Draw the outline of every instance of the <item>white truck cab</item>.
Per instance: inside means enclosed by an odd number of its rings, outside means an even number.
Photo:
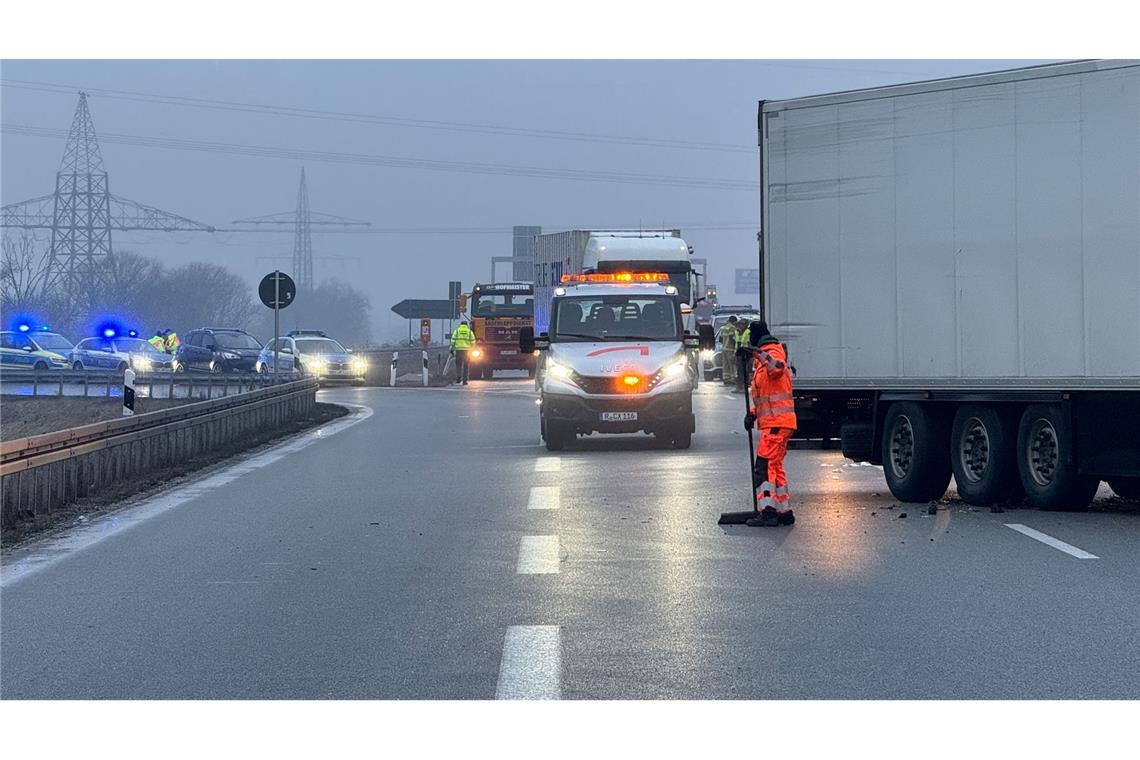
[[[561,285],[553,290],[548,331],[535,336],[532,330],[525,330],[519,339],[522,351],[546,351],[540,360],[536,384],[540,394],[540,429],[548,450],[560,450],[577,436],[595,433],[630,433],[644,431],[669,441],[674,448],[689,448],[695,425],[691,398],[696,380],[688,352],[700,346],[701,339],[685,331],[679,294],[665,272],[564,274]]]

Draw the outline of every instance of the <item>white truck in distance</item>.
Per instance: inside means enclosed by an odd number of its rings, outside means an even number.
[[[652,272],[665,273],[677,291],[680,302],[691,305],[697,273],[693,269],[690,248],[677,229],[655,230],[574,230],[538,235],[535,239],[534,281],[535,285],[535,331],[540,334],[548,328],[553,289],[561,285],[563,274],[587,273]]]
[[[579,434],[648,432],[678,448],[688,448],[696,426],[691,402],[695,379],[688,351],[700,347],[700,338],[684,331],[679,294],[665,273],[595,273],[563,275],[564,284],[553,289],[547,329],[536,337],[532,329],[523,329],[519,347],[525,352],[545,350],[536,382],[540,392],[540,430],[548,450],[561,450]]]

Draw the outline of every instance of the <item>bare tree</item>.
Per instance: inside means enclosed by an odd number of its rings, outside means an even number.
[[[39,300],[46,277],[46,251],[37,249],[36,241],[32,234],[26,231],[18,233],[7,233],[3,235],[2,246],[2,260],[0,260],[0,305],[6,313],[31,310],[39,306]]]

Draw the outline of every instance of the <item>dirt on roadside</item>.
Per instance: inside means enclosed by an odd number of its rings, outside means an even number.
[[[171,467],[152,470],[111,486],[95,494],[58,509],[49,514],[23,520],[0,536],[0,543],[7,549],[51,529],[65,529],[69,526],[85,522],[92,517],[130,507],[134,503],[151,495],[156,489],[178,488],[182,482],[212,469],[226,466],[226,460],[239,454],[251,454],[277,443],[282,439],[307,429],[319,426],[348,414],[350,410],[339,405],[318,402],[306,416],[295,419],[283,427],[259,436],[232,443]],[[168,405],[170,400],[162,399]]]
[[[0,396],[0,439],[4,441],[52,432],[94,423],[122,418],[122,398],[107,398],[44,396],[34,397]],[[134,409],[137,414],[163,410],[199,399],[164,399],[138,398]]]

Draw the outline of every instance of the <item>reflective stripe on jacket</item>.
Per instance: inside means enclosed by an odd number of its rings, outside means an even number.
[[[165,341],[163,337],[159,335],[156,335],[149,339],[148,338],[148,343],[155,347],[158,351],[165,351]]]
[[[165,349],[167,353],[174,354],[180,345],[181,341],[176,333],[172,332],[166,336],[165,343]]]
[[[734,352],[736,347],[738,337],[738,333],[736,328],[730,324],[721,327],[718,337],[721,341],[723,350],[727,351]]]
[[[762,428],[782,428],[795,429],[797,425],[791,376],[783,347],[779,343],[764,344],[754,353],[755,365],[752,381],[753,406],[751,411],[757,416],[757,424]]]
[[[467,325],[461,325],[453,331],[451,341],[451,348],[454,350],[469,350],[474,344],[476,339],[472,330]]]

